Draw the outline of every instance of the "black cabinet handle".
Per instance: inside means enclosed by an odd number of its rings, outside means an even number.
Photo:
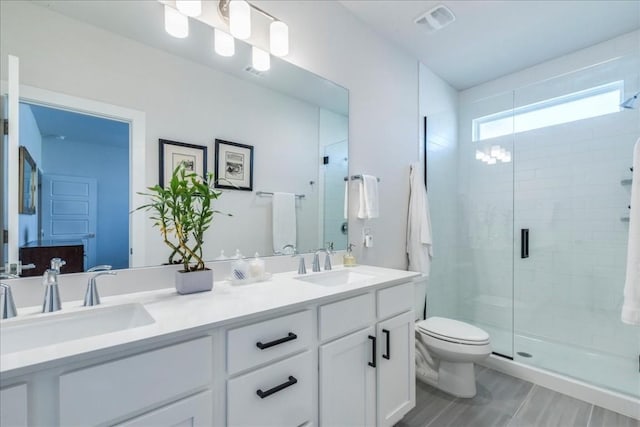
[[[386,329],[383,329],[382,331],[386,336],[386,354],[383,354],[382,357],[388,360],[390,360],[390,331]]]
[[[523,229],[525,228],[521,229],[521,258],[524,259],[529,257],[529,229]]]
[[[262,350],[281,344],[290,341],[297,339],[297,335],[291,332],[289,332],[287,337],[281,338],[270,342],[264,343],[260,342],[260,341],[256,343],[256,346]]]
[[[371,341],[372,339],[372,362],[368,362],[368,365],[374,368],[376,368],[376,337],[374,336],[369,335],[368,337]]]
[[[295,377],[291,376],[289,376],[287,381],[284,383],[263,392],[260,388],[256,392],[258,396],[262,399],[263,399],[271,395],[291,386],[297,383],[298,381]]]

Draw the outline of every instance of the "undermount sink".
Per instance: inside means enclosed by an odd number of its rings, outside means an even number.
[[[134,303],[108,307],[93,308],[75,312],[40,315],[36,318],[21,320],[17,318],[0,323],[0,354],[5,354],[32,349],[74,340],[120,331],[131,329],[151,324],[155,322],[153,318],[141,304]]]
[[[312,273],[309,275],[301,275],[294,277],[295,279],[314,284],[325,286],[332,286],[345,285],[357,283],[373,278],[373,276],[364,274],[350,270],[345,269],[343,270],[330,271],[319,273]]]

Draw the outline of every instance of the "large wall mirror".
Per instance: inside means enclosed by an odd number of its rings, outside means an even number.
[[[169,253],[143,211],[130,213],[145,200],[136,193],[160,181],[160,139],[205,147],[207,170],[214,172],[216,139],[252,147],[253,191],[225,190],[216,208],[233,216],[217,216],[205,240],[206,259],[234,256],[237,249],[245,256],[283,254],[291,250],[274,246],[271,192],[296,193],[296,249],[301,253],[332,245],[334,249],[346,249],[347,239],[344,211],[344,179],[348,174],[348,90],[274,56],[269,71],[259,72],[251,67],[251,46],[236,40],[234,57],[220,57],[213,52],[213,27],[197,20],[189,19],[189,38],[175,39],[164,31],[163,4],[147,0],[121,2],[117,1],[0,1],[0,58],[3,95],[7,93],[7,56],[19,57],[20,100],[19,146],[30,153],[36,170],[30,175],[36,181],[33,214],[12,212],[9,194],[6,137],[2,149],[2,224],[6,230],[9,216],[18,215],[19,227],[7,233],[17,233],[21,258],[29,251],[39,251],[43,256],[34,272],[47,267],[45,259],[66,254],[70,247],[82,247],[83,258],[77,268],[81,271],[100,264],[111,264],[115,269],[165,264]],[[8,258],[6,243],[1,251],[4,265]]]

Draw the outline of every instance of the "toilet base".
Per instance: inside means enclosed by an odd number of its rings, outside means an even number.
[[[437,387],[445,392],[461,398],[473,398],[476,394],[476,381],[475,376],[474,363],[470,362],[449,362],[441,360],[439,365]]]

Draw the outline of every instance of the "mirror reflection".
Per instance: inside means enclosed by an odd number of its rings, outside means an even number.
[[[244,256],[282,254],[292,249],[276,247],[273,193],[296,193],[293,229],[293,244],[300,253],[331,245],[336,249],[346,249],[347,237],[344,210],[344,179],[348,174],[348,93],[346,89],[272,56],[270,71],[259,72],[251,67],[251,46],[236,40],[235,56],[227,59],[213,53],[213,27],[190,19],[190,33],[187,39],[176,39],[163,32],[163,5],[153,1],[114,2],[2,2],[0,33],[3,93],[7,93],[7,54],[16,55],[20,61],[20,144],[34,159],[34,214],[20,213],[18,235],[22,262],[36,265],[22,275],[39,274],[50,258],[72,249],[63,272],[70,272],[73,263],[80,272],[103,263],[118,268],[158,265],[166,262],[168,252],[142,212],[129,213],[145,201],[135,193],[160,181],[160,138],[206,148],[207,170],[213,172],[217,160],[214,148],[216,139],[253,148],[253,185],[251,191],[225,189],[215,208],[234,216],[216,218],[205,240],[206,260],[233,257],[238,249]],[[7,200],[7,182],[3,184],[3,225],[11,214]],[[176,155],[189,156],[191,152],[177,150]],[[245,165],[234,163],[234,172]]]

